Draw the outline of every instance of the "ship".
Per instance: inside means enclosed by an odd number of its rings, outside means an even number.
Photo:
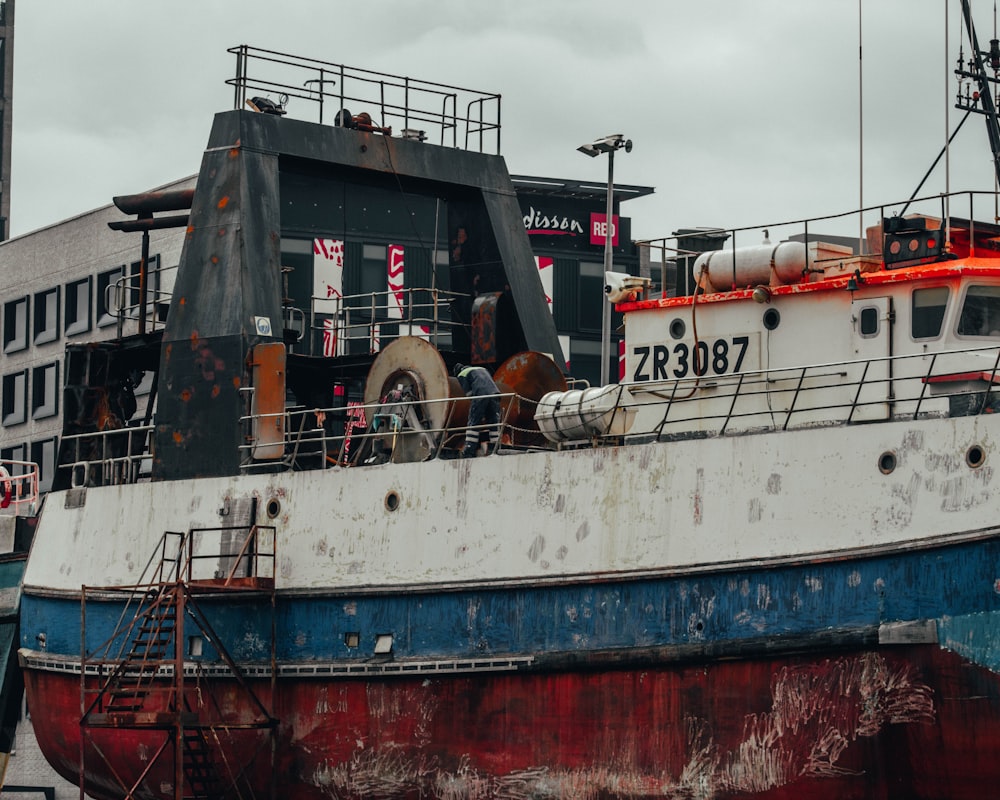
[[[621,381],[594,387],[571,379],[503,158],[468,145],[491,131],[489,95],[468,104],[460,129],[447,91],[433,114],[401,101],[350,114],[342,74],[308,62],[328,86],[308,94],[338,107],[334,122],[295,120],[260,77],[252,64],[304,66],[280,55],[239,47],[234,108],[216,115],[194,189],[117,198],[134,232],[180,224],[186,240],[168,301],[147,307],[142,286],[135,333],[67,347],[59,471],[36,516],[19,595],[19,662],[36,738],[51,766],[94,798],[671,798],[978,798],[1000,781],[995,736],[1000,727],[1000,538],[995,499],[1000,479],[1000,227],[991,218],[995,193],[969,192],[935,203],[939,215],[901,205],[866,227],[864,249],[818,237],[823,221],[797,223],[799,238],[714,229],[661,244],[692,283],[691,293],[669,297],[646,277],[608,272],[605,291],[625,320]],[[280,247],[295,223],[311,233],[315,260],[339,263],[345,234],[366,227],[386,196],[404,199],[417,243],[406,246],[407,285],[345,297],[334,282],[303,311],[288,303],[290,272]],[[458,363],[490,370],[501,406],[498,443],[463,458],[471,404],[452,372]],[[5,498],[37,501],[5,478]],[[435,123],[443,135],[434,143],[416,126]],[[451,258],[442,266],[431,255],[447,240]],[[696,237],[728,246],[698,252]],[[385,123],[402,117],[402,136]]]

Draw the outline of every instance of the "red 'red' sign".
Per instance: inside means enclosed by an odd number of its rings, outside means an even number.
[[[593,245],[604,245],[606,237],[606,214],[596,213],[591,213],[590,218],[590,243]],[[618,215],[612,215],[612,246],[618,246]]]

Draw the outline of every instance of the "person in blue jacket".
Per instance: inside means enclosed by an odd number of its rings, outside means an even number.
[[[466,396],[471,398],[464,448],[462,452],[462,458],[475,457],[479,448],[480,436],[483,431],[482,426],[488,426],[489,442],[488,454],[494,452],[499,440],[500,410],[499,390],[487,369],[476,366],[468,366],[457,362],[453,368],[453,374],[459,382]]]

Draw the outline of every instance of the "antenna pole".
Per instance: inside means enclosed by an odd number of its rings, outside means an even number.
[[[859,87],[858,95],[859,99],[859,209],[858,254],[863,256],[865,243],[864,226],[864,191],[863,187],[864,181],[863,128],[863,50],[862,27],[862,0],[858,0],[858,39],[859,61],[858,77]]]
[[[978,82],[979,98],[982,104],[982,112],[986,118],[987,131],[993,157],[994,168],[996,176],[1000,180],[1000,124],[998,120],[990,80],[987,75],[984,63],[985,58],[979,47],[971,15],[971,8],[969,0],[962,0],[963,17],[973,52],[974,64],[974,71],[970,76]]]

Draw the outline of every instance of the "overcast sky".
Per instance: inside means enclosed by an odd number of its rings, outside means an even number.
[[[963,36],[958,0],[863,0],[863,137],[859,137],[859,0],[432,0],[281,0],[173,0],[166,2],[127,0],[17,0],[11,234],[18,235],[108,203],[113,195],[142,192],[197,171],[214,112],[231,108],[235,59],[226,48],[246,44],[337,63],[502,94],[502,150],[511,173],[603,182],[607,176],[607,158],[586,159],[575,147],[610,133],[622,133],[634,140],[634,151],[615,157],[615,181],[656,187],[655,195],[626,204],[636,238],[653,238],[687,226],[741,226],[845,212],[860,202],[859,140],[864,142],[864,203],[871,205],[908,198],[945,142],[945,93],[954,94],[953,60]],[[984,122],[976,115],[964,126],[951,151],[951,188],[992,189],[994,181]],[[982,45],[994,36],[993,3],[973,0]],[[944,191],[944,169],[937,169],[922,194]],[[945,52],[945,17],[949,24],[950,57]],[[951,126],[962,117],[952,109]]]

